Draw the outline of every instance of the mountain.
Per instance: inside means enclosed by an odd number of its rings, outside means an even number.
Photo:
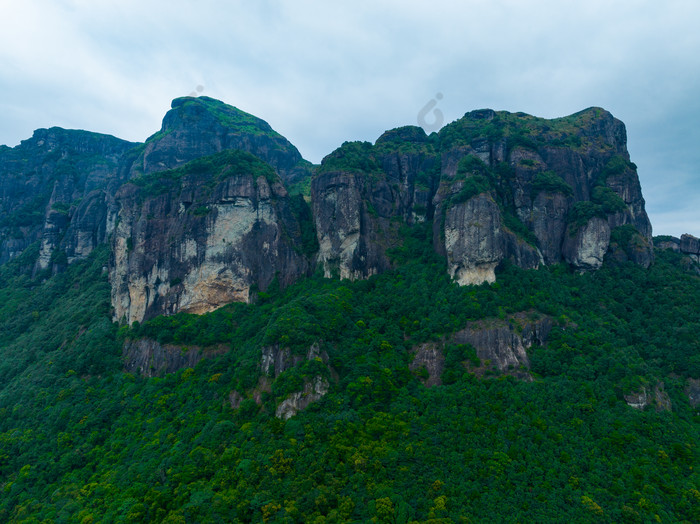
[[[171,109],[164,117],[161,130],[147,139],[145,143],[130,154],[136,157],[130,167],[130,177],[179,167],[195,159],[231,149],[248,152],[269,164],[288,184],[310,174],[310,164],[303,160],[297,149],[287,140],[271,128],[265,121],[220,101],[205,96],[195,97],[184,97],[173,100]]]
[[[41,130],[15,148],[0,148],[0,519],[10,522],[479,522],[483,521],[692,522],[700,520],[698,411],[700,404],[700,245],[693,235],[653,238],[636,170],[627,152],[625,126],[602,108],[591,108],[557,120],[492,110],[472,111],[430,136],[413,125],[387,131],[374,142],[345,142],[315,167],[264,121],[209,97],[175,99],[160,130],[140,145],[84,131]]]
[[[606,255],[648,266],[652,263],[651,229],[634,164],[628,158],[624,125],[602,109],[592,108],[562,119],[551,120],[488,110],[473,111],[429,137],[417,126],[386,131],[375,144],[348,142],[325,158],[310,183],[311,217],[307,237],[317,236],[318,252],[313,252],[313,239],[302,246],[302,224],[309,214],[301,200],[292,205],[285,187],[311,177],[312,168],[290,143],[260,119],[208,97],[174,99],[160,131],[137,147],[106,136],[65,133],[64,142],[81,154],[99,155],[99,176],[91,165],[75,167],[76,172],[61,171],[70,160],[40,135],[5,154],[9,157],[2,164],[9,180],[28,176],[12,157],[31,158],[31,169],[51,171],[58,185],[47,199],[38,269],[60,268],[84,256],[111,235],[113,257],[110,270],[115,318],[131,322],[178,311],[207,312],[234,300],[249,301],[252,287],[265,291],[276,274],[284,287],[319,265],[327,277],[364,278],[392,268],[389,252],[402,244],[401,228],[432,222],[434,251],[447,258],[448,272],[460,285],[495,281],[495,268],[506,259],[524,269],[565,261],[578,270],[598,270]],[[39,233],[23,234],[20,246],[6,239],[5,260],[18,253]],[[14,183],[5,188],[6,202],[18,202],[27,191],[27,184]],[[48,158],[35,147],[43,147],[55,156]],[[79,171],[77,189],[73,181]]]
[[[34,135],[14,148],[0,147],[0,156],[0,262],[4,263],[20,254],[34,241],[41,240],[42,246],[37,265],[38,269],[46,269],[50,264],[59,268],[89,253],[93,247],[106,241],[105,223],[107,210],[100,192],[118,178],[119,161],[135,144],[111,136],[83,131],[66,130],[54,127],[35,131]],[[60,245],[64,250],[61,257],[52,259],[54,252]],[[65,242],[61,242],[70,225],[72,230]],[[97,204],[99,217],[94,217],[93,209]]]
[[[397,234],[399,226],[427,220],[433,223],[435,250],[447,258],[449,272],[461,285],[495,281],[495,268],[506,258],[521,267],[532,268],[565,260],[579,270],[598,269],[609,250],[611,235],[630,225],[634,232],[627,244],[612,246],[617,253],[647,267],[652,262],[651,229],[634,164],[628,158],[624,125],[602,109],[592,108],[564,119],[544,120],[525,115],[487,110],[473,111],[429,138],[420,128],[410,127],[388,131],[374,144],[348,143],[324,159],[312,186],[312,197],[321,246],[320,256],[326,275],[336,268],[343,277],[365,277],[390,267],[385,251],[400,241]]]

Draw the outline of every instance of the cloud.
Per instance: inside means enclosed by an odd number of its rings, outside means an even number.
[[[447,122],[460,117],[468,110],[485,107],[526,112],[545,117],[563,116],[593,105],[603,106],[627,124],[630,150],[639,170],[652,218],[680,235],[684,228],[700,234],[700,216],[691,209],[674,214],[679,202],[700,201],[697,119],[700,115],[700,35],[696,28],[700,7],[695,1],[651,1],[589,2],[478,0],[463,2],[359,1],[350,3],[299,1],[224,2],[150,1],[27,0],[10,5],[0,22],[0,81],[4,87],[0,143],[16,144],[36,128],[57,125],[89,129],[141,141],[158,129],[172,98],[190,93],[199,84],[205,93],[262,117],[297,146],[305,157],[316,162],[346,140],[374,140],[386,129],[416,122],[418,112],[438,91],[445,96],[438,104]]]

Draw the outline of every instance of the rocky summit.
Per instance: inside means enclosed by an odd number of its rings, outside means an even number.
[[[487,110],[472,111],[430,136],[414,125],[387,131],[374,142],[346,142],[316,166],[304,160],[297,149],[262,120],[209,97],[175,98],[160,130],[140,145],[105,135],[56,128],[39,130],[15,148],[0,148],[0,263],[18,256],[35,241],[40,248],[34,271],[59,272],[106,241],[111,247],[109,271],[114,319],[130,323],[180,311],[203,313],[233,301],[249,301],[272,284],[285,286],[319,269],[328,277],[362,279],[391,269],[412,228],[424,227],[432,231],[433,250],[446,258],[449,275],[462,286],[496,281],[496,269],[506,262],[527,269],[564,262],[580,272],[599,269],[606,258],[615,261],[630,260],[647,268],[653,261],[651,230],[636,170],[627,151],[625,126],[607,111],[593,107],[567,117],[548,120],[524,114]]]

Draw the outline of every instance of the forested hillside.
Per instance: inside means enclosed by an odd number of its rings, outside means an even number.
[[[444,260],[432,252],[427,228],[414,228],[404,249],[392,253],[399,268],[367,280],[352,282],[315,276],[283,290],[260,293],[256,304],[234,304],[202,316],[180,314],[122,328],[110,322],[105,249],[49,279],[31,278],[28,260],[18,259],[2,267],[2,391],[0,395],[0,517],[12,522],[422,522],[545,521],[602,522],[697,522],[700,518],[698,412],[690,403],[691,378],[700,378],[700,279],[688,271],[682,254],[657,250],[655,264],[647,270],[631,263],[607,264],[598,272],[579,275],[560,265],[527,271],[505,264],[493,285],[458,287],[444,272]],[[474,347],[449,343],[451,335],[469,322],[506,323],[518,331],[519,312],[527,319],[552,318],[553,326],[545,347],[533,346],[528,352],[532,370],[518,379],[479,360]],[[177,345],[185,352],[224,343],[231,351],[172,374],[151,378],[124,372],[119,354],[123,340],[139,336]],[[289,419],[274,416],[280,401],[318,375],[328,381],[329,393]],[[411,366],[414,353],[423,344],[435,344],[445,350],[440,384],[426,388],[427,368]],[[301,356],[300,363],[278,374],[262,372],[261,353],[279,343]],[[647,390],[651,401],[642,410],[629,407],[624,395]],[[305,359],[310,346],[315,344],[324,357]]]
[[[692,235],[653,238],[635,166],[628,155],[624,124],[599,107],[550,121],[521,113],[474,110],[430,136],[414,125],[388,130],[374,142],[345,142],[315,167],[265,121],[209,97],[174,99],[160,130],[140,145],[85,131],[41,130],[15,148],[0,147],[0,523],[411,522],[700,522],[700,240]]]

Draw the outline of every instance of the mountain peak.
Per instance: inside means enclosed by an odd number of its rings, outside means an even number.
[[[171,110],[166,115],[163,122],[163,132],[167,126],[181,124],[193,119],[212,118],[222,126],[253,134],[267,134],[277,137],[284,138],[274,131],[270,125],[265,121],[236,107],[207,96],[193,97],[188,97],[175,98],[171,103]]]
[[[245,151],[270,164],[283,179],[291,181],[306,173],[300,153],[288,140],[278,133],[264,120],[216,99],[204,96],[198,97],[182,97],[174,99],[171,104],[171,108],[164,117],[161,130],[147,139],[143,149],[135,160],[130,171],[132,177],[179,167],[194,159],[214,154],[229,149],[235,149]]]

